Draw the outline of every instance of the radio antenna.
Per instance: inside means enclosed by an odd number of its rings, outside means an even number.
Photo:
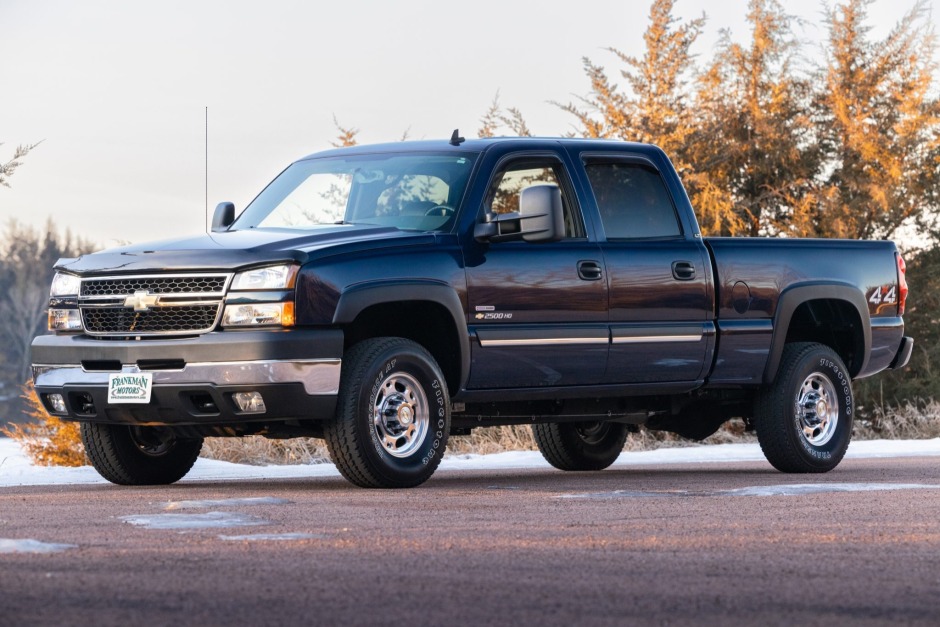
[[[204,227],[208,235],[208,220],[209,222],[208,213],[208,108],[206,105],[205,110],[205,210]]]

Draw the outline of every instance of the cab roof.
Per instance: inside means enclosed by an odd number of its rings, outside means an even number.
[[[389,143],[367,144],[331,149],[308,155],[301,160],[316,158],[388,153],[425,152],[458,152],[481,153],[497,148],[502,152],[525,149],[544,149],[573,148],[583,151],[593,151],[628,150],[632,152],[643,153],[661,152],[658,148],[649,144],[610,139],[546,137],[492,137],[488,138],[467,139],[455,145],[448,139],[393,142]]]

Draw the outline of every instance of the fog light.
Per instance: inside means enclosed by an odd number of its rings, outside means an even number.
[[[77,309],[48,309],[48,329],[52,331],[80,331],[83,327],[80,311]]]
[[[256,392],[239,392],[233,394],[233,399],[241,412],[250,413],[262,413],[266,411],[265,403],[260,393]]]
[[[47,399],[52,408],[54,413],[61,414],[66,414],[67,410],[63,395],[57,393],[47,394]]]

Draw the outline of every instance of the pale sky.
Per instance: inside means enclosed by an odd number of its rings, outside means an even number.
[[[640,56],[650,3],[646,0],[600,0],[523,2],[482,0],[461,4],[439,0],[313,2],[259,1],[0,0],[0,161],[9,160],[16,145],[43,140],[11,179],[12,189],[0,187],[0,228],[13,218],[40,227],[49,219],[105,246],[193,234],[205,230],[205,107],[209,108],[208,210],[221,200],[233,201],[239,211],[282,169],[297,158],[327,148],[337,134],[332,120],[361,129],[360,142],[397,141],[407,129],[412,139],[447,138],[455,127],[472,138],[497,89],[503,105],[520,108],[534,134],[556,136],[572,129],[573,119],[549,103],[589,92],[580,59],[586,55],[619,78],[619,62],[605,47]],[[686,20],[707,13],[708,23],[696,51],[708,59],[722,28],[730,28],[735,39],[746,40],[746,0],[677,1],[678,15]],[[805,56],[819,59],[823,3],[813,0],[784,1],[788,11],[804,19]],[[914,0],[876,0],[870,9],[873,36],[882,37],[914,4]],[[940,32],[940,0],[928,0],[933,27]]]

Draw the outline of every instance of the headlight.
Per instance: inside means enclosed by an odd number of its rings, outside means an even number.
[[[70,274],[60,273],[56,273],[53,279],[50,292],[50,296],[54,297],[71,296],[78,296],[81,284],[81,279],[77,276]]]
[[[292,289],[298,266],[292,264],[284,264],[249,270],[236,274],[230,290],[279,290]]]
[[[222,322],[222,327],[243,327],[276,326],[290,327],[294,325],[294,302],[284,302],[282,303],[265,303],[249,304],[227,305],[224,311]]]

